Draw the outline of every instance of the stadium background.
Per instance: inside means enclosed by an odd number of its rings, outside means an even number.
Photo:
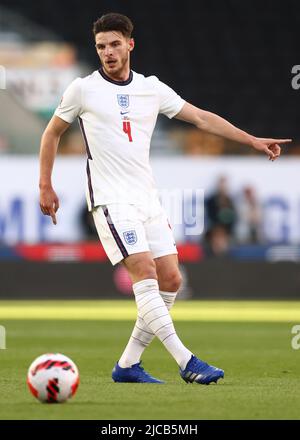
[[[104,12],[115,11],[127,14],[134,21],[136,45],[132,59],[132,69],[147,75],[154,74],[173,88],[185,99],[200,107],[217,113],[248,132],[263,137],[293,138],[292,144],[283,148],[282,157],[274,164],[245,146],[203,133],[186,124],[160,117],[153,137],[151,156],[156,181],[162,190],[199,188],[204,191],[204,231],[193,229],[202,215],[202,199],[198,203],[190,193],[184,200],[182,219],[174,228],[184,280],[179,297],[182,301],[183,313],[178,308],[178,318],[184,320],[184,309],[195,300],[227,300],[213,304],[217,311],[215,316],[208,303],[197,303],[200,311],[190,321],[236,321],[246,311],[244,319],[264,322],[285,323],[281,335],[285,351],[290,345],[290,327],[298,321],[300,289],[299,265],[300,257],[300,138],[299,121],[300,79],[294,79],[299,71],[300,5],[296,0],[278,1],[187,1],[183,3],[153,0],[142,5],[137,1],[92,1],[80,2],[44,0],[38,3],[0,0],[0,64],[5,68],[6,84],[0,91],[0,274],[1,323],[8,319],[15,320],[15,334],[22,333],[22,319],[38,319],[55,319],[56,311],[65,310],[61,316],[76,319],[77,313],[73,308],[74,318],[58,301],[44,304],[46,308],[30,309],[30,300],[87,299],[127,299],[132,296],[130,284],[121,266],[112,269],[96,237],[92,222],[86,211],[83,186],[85,154],[78,126],[74,125],[62,139],[54,172],[54,185],[61,200],[57,227],[40,214],[38,203],[38,153],[41,134],[60,99],[64,88],[77,76],[82,76],[99,67],[91,31],[93,21]],[[235,311],[236,304],[228,300],[269,300],[251,306],[247,301]],[[116,302],[121,309],[112,319],[134,319],[134,313],[122,315],[122,303]],[[95,319],[104,319],[98,302],[99,312]],[[295,359],[290,348],[285,358]],[[38,324],[33,324],[32,334],[39,331]],[[131,321],[123,334],[129,335]],[[23,356],[24,365],[32,360]],[[82,319],[86,319],[88,312],[83,312]],[[2,74],[0,86],[5,85]]]

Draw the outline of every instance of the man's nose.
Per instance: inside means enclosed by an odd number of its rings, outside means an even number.
[[[105,49],[105,55],[108,56],[112,54],[112,48],[108,46],[106,46]]]

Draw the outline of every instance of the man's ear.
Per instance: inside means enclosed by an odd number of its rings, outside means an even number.
[[[129,41],[129,51],[132,51],[134,49],[135,43],[133,38],[130,38]]]

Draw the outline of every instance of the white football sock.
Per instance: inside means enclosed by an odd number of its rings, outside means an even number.
[[[147,346],[151,343],[155,336],[154,334],[141,317],[138,315],[136,322],[128,343],[118,363],[121,368],[127,368],[139,362],[142,354]],[[159,293],[163,299],[166,306],[169,311],[172,307],[176,298],[177,292],[166,292],[160,291]]]
[[[155,335],[157,336],[177,362],[180,368],[184,369],[192,354],[183,344],[177,335],[169,312],[162,298],[159,293],[158,282],[154,279],[147,279],[133,284],[133,289],[136,299],[138,314]]]

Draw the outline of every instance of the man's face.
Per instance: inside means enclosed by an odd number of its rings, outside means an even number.
[[[133,39],[128,38],[122,35],[122,33],[117,31],[111,31],[107,32],[101,32],[95,35],[95,41],[96,49],[102,65],[104,69],[107,73],[112,75],[116,75],[124,69],[129,61],[129,52],[133,49],[134,45]]]

